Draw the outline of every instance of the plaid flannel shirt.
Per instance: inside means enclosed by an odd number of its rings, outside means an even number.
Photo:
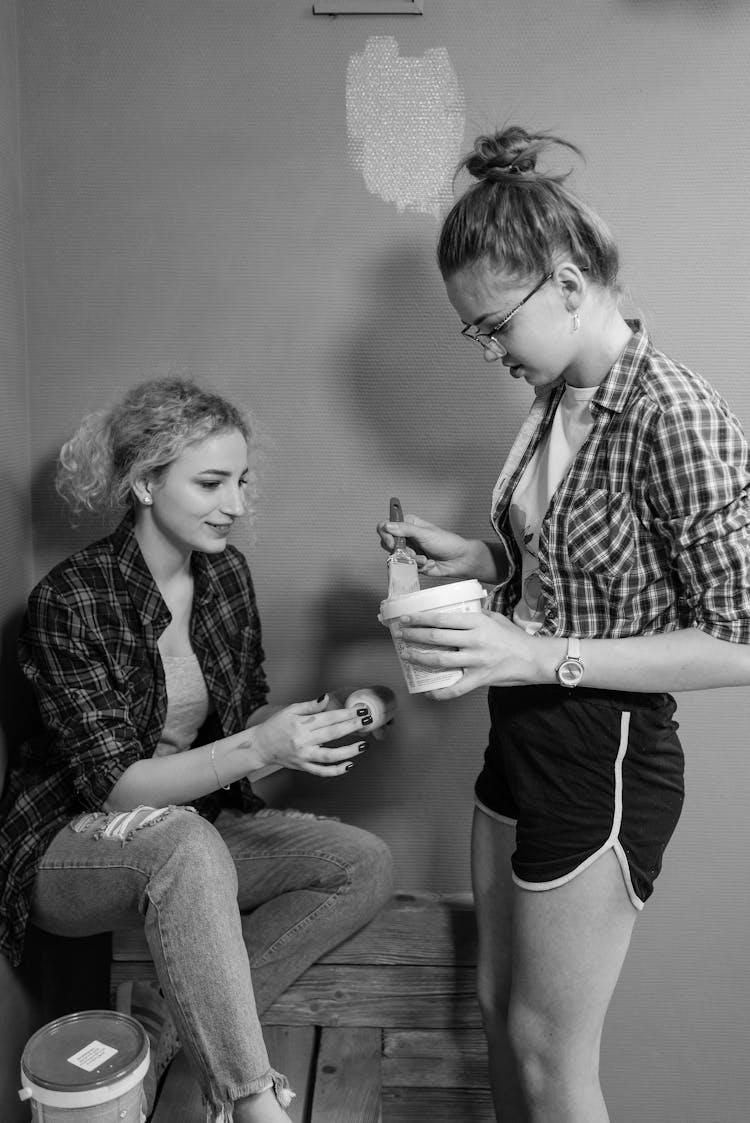
[[[156,641],[172,618],[137,545],[130,516],[112,534],[60,563],[32,592],[19,640],[19,658],[35,699],[42,732],[24,745],[18,767],[13,770],[0,807],[0,949],[18,964],[28,913],[28,903],[38,861],[56,833],[78,812],[100,810],[117,779],[133,762],[152,756],[162,731],[167,709],[166,684]],[[212,710],[195,743],[205,743],[240,730],[267,697],[260,624],[250,573],[242,553],[230,545],[219,555],[194,554],[195,591],[190,636],[206,682]],[[214,819],[224,801],[251,811],[263,805],[244,778],[229,789],[191,802],[204,817]]]
[[[654,348],[640,324],[633,321],[631,339],[592,399],[593,429],[552,498],[539,533],[539,573],[546,608],[540,636],[625,637],[696,627],[724,641],[750,643],[750,469],[747,446],[740,424],[720,395],[703,379]],[[511,617],[520,596],[521,558],[509,524],[509,505],[514,488],[551,422],[565,386],[558,384],[539,391],[494,489],[491,518],[507,555],[508,570],[489,601],[494,610]]]

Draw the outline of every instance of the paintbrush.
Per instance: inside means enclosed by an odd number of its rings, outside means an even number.
[[[413,555],[406,550],[406,539],[402,536],[396,536],[394,548],[387,561],[388,575],[388,599],[419,591],[420,587],[417,563]],[[392,497],[390,501],[390,521],[403,522],[403,514],[399,498]]]

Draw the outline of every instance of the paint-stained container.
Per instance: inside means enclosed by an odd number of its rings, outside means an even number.
[[[409,649],[416,654],[420,652],[434,652],[434,648],[407,645],[398,635],[400,617],[407,616],[414,618],[414,623],[418,626],[420,613],[437,609],[456,613],[481,612],[487,594],[478,580],[472,579],[432,587],[382,601],[378,619],[390,629],[409,693],[420,693],[453,685],[463,677],[463,669],[446,669],[413,663],[408,660]]]
[[[22,1054],[20,1099],[30,1100],[33,1123],[145,1123],[145,1098],[143,1092],[143,1079],[149,1066],[149,1042],[143,1027],[130,1016],[107,1010],[93,1010],[68,1015],[46,1024],[29,1039]]]

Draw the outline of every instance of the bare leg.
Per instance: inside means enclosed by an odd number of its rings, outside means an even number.
[[[609,1117],[599,1082],[599,1052],[604,1019],[625,958],[637,914],[627,894],[621,870],[614,852],[608,851],[567,884],[542,892],[515,888],[513,935],[513,974],[509,1015],[509,1032],[518,1061],[520,1078],[528,1107],[529,1123],[608,1123]]]
[[[525,1108],[515,1061],[508,1036],[507,1024],[511,979],[512,918],[514,898],[510,859],[515,847],[515,827],[498,821],[481,811],[475,810],[472,838],[472,875],[478,930],[478,995],[488,1047],[489,1072],[497,1123],[527,1123],[529,1117]]]
[[[233,1109],[234,1123],[291,1123],[290,1118],[284,1109],[280,1106],[272,1089],[270,1087],[267,1091],[235,1101]]]

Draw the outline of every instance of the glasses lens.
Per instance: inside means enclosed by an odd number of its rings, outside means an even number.
[[[504,356],[507,352],[504,346],[498,341],[494,335],[488,335],[484,336],[480,336],[479,338],[485,350],[498,357]]]
[[[492,335],[476,333],[470,333],[465,330],[461,334],[470,341],[480,346],[483,350],[488,352],[495,356],[500,357],[504,356],[507,352],[503,345]]]

